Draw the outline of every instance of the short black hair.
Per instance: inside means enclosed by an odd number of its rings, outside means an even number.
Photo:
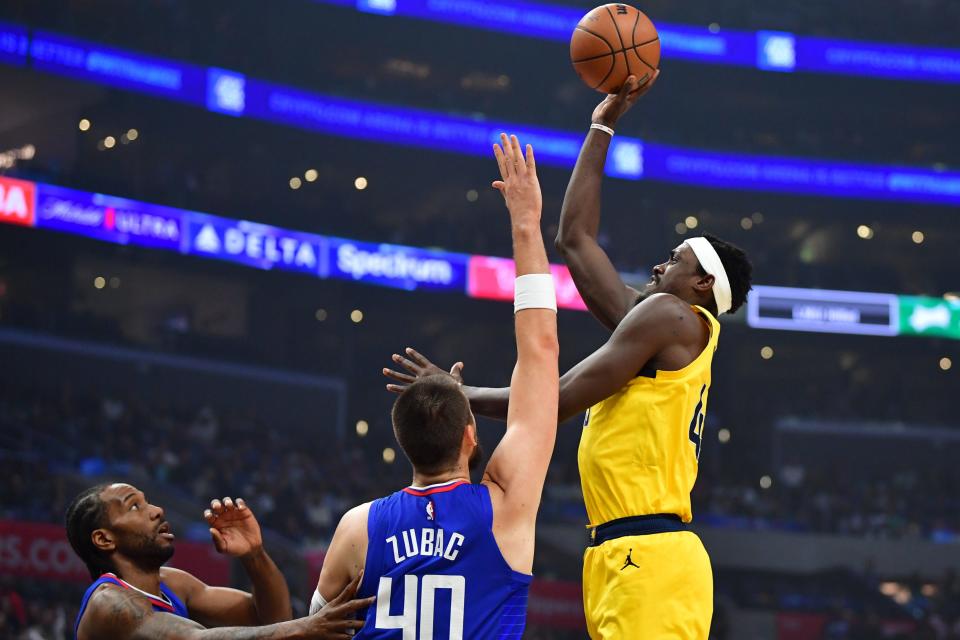
[[[731,307],[728,313],[734,313],[743,305],[752,286],[752,265],[746,254],[742,249],[711,234],[705,232],[703,235],[711,244],[716,251],[720,259],[728,278],[731,290]],[[700,270],[705,274],[701,265]]]
[[[86,565],[92,579],[96,580],[104,573],[113,571],[113,567],[92,542],[91,535],[94,530],[108,526],[106,504],[101,497],[102,492],[109,486],[109,482],[88,488],[75,497],[67,508],[65,522],[68,539],[74,551]]]
[[[465,427],[473,421],[468,401],[453,378],[445,374],[436,374],[420,378],[408,386],[394,403],[391,414],[394,432],[399,444],[415,469],[423,473],[438,473],[452,468],[457,461]]]

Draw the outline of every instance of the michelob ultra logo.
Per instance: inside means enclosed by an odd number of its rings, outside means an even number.
[[[34,183],[0,176],[0,223],[16,224],[26,226],[35,226],[35,197],[36,187]]]

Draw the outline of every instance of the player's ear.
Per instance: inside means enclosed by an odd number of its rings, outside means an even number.
[[[698,276],[694,284],[695,289],[700,292],[707,292],[711,290],[715,282],[715,277],[710,274],[705,274],[707,275]]]
[[[475,421],[467,424],[464,430],[464,434],[463,439],[465,444],[469,445],[471,449],[478,444],[478,438]]]
[[[94,546],[101,551],[113,551],[116,547],[115,539],[112,533],[107,529],[95,529],[91,534],[91,539]]]

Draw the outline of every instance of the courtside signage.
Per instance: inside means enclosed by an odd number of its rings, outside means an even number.
[[[397,245],[365,243],[339,238],[330,238],[328,243],[329,257],[329,277],[365,282],[412,291],[419,289],[448,290],[462,292],[466,289],[468,255],[439,251],[432,251]]]
[[[262,269],[278,269],[408,290],[420,289],[464,293],[473,298],[512,301],[514,294],[515,262],[507,258],[471,255],[388,244],[377,244],[324,236],[39,183],[0,177],[0,221],[66,232],[119,244],[134,244],[226,261]],[[960,339],[960,300],[872,293],[791,288],[755,285],[746,303],[748,325],[759,328],[875,335],[916,335]],[[566,266],[550,264],[559,307],[578,310],[587,309]]]
[[[32,182],[8,178],[0,176],[0,223],[12,224],[23,226],[35,226],[35,199],[36,185]]]
[[[786,330],[890,336],[899,334],[899,310],[897,296],[890,294],[759,286],[754,286],[748,297],[747,320],[750,327]]]
[[[188,216],[189,240],[185,252],[191,255],[220,259],[266,270],[277,269],[307,273],[326,278],[326,253],[327,238],[318,235],[288,230],[268,225],[190,212]]]
[[[516,275],[515,263],[513,259],[485,256],[471,256],[469,262],[469,275],[467,292],[470,297],[506,301],[514,301],[514,282]],[[551,265],[550,268],[554,283],[558,308],[585,310],[586,306],[579,294],[568,268],[563,265]]]
[[[184,216],[181,210],[93,193],[42,184],[38,184],[36,226],[73,233],[119,244],[131,244],[180,251]]]
[[[900,333],[904,335],[916,335],[933,336],[960,339],[960,300],[913,296],[898,296],[899,303]]]

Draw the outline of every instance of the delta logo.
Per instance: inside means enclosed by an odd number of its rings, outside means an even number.
[[[0,223],[14,224],[25,226],[35,226],[35,205],[36,187],[35,183],[0,176]]]

